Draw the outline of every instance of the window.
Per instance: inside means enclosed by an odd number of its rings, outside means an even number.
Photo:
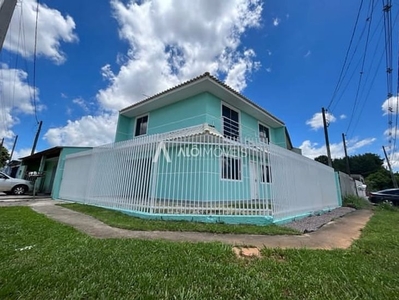
[[[259,139],[261,142],[268,143],[270,140],[269,128],[261,124],[259,124]]]
[[[142,117],[140,117],[136,119],[135,136],[138,136],[143,135],[147,133],[148,115]]]
[[[239,137],[239,113],[236,111],[224,105],[222,105],[223,130],[223,135],[226,137],[234,139],[238,139]]]
[[[241,163],[240,159],[236,158],[228,157],[222,157],[222,179],[239,180],[241,180]]]
[[[271,174],[270,169],[268,165],[261,165],[261,182],[264,183],[270,183],[271,181]]]

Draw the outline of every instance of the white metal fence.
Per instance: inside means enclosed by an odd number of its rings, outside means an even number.
[[[277,220],[338,206],[338,197],[333,169],[278,146],[254,140],[233,141],[225,138],[212,127],[206,124],[168,133],[148,136],[95,148],[91,150],[67,156],[60,191],[60,198],[79,202],[152,215],[197,216],[269,216]]]

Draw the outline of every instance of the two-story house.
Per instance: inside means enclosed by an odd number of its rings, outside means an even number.
[[[301,213],[336,205],[337,195],[334,170],[300,155],[300,150],[293,147],[284,123],[261,107],[206,72],[200,76],[120,110],[115,139],[115,143],[95,148],[91,151],[71,155],[66,158],[63,180],[60,191],[60,198],[108,207],[147,217],[167,217],[190,220],[194,218],[207,221],[214,216],[232,218],[222,221],[233,223],[253,222],[255,216],[258,223],[271,222],[273,214],[282,218]],[[306,194],[312,196],[312,202],[303,204]]]

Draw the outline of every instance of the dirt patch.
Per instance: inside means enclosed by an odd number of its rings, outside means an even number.
[[[233,247],[233,251],[236,255],[237,257],[242,258],[250,258],[261,257],[261,255],[260,250],[256,247]]]

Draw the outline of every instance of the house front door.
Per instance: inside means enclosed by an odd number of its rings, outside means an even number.
[[[259,174],[256,162],[252,161],[250,161],[250,188],[251,200],[254,200],[259,198],[259,178],[258,174]]]

